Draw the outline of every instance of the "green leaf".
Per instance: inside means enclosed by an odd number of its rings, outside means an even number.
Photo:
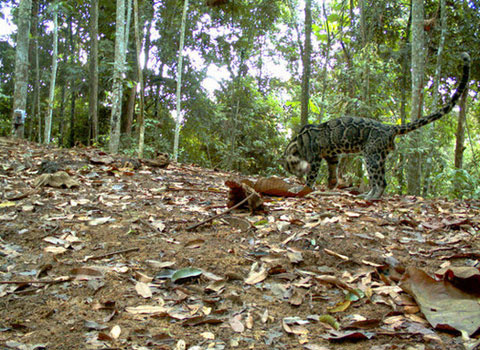
[[[179,270],[178,270],[172,275],[171,279],[174,283],[179,280],[182,279],[199,276],[203,273],[203,270],[195,268],[184,268]]]

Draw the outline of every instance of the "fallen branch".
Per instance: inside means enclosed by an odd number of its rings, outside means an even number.
[[[242,205],[255,195],[255,191],[235,205],[229,208],[223,212],[214,216],[210,217],[203,221],[194,225],[187,227],[186,230],[192,230],[204,224],[214,220],[220,217],[241,206]]]
[[[130,248],[122,250],[116,251],[109,253],[104,254],[95,256],[87,256],[84,260],[85,262],[89,260],[96,260],[105,258],[111,256],[128,252],[135,251],[139,250],[139,247],[133,247],[135,248]]]
[[[73,279],[73,277],[67,276],[64,277],[59,279],[47,280],[27,280],[23,281],[19,280],[1,281],[0,280],[0,284],[52,284],[61,283],[69,281]]]

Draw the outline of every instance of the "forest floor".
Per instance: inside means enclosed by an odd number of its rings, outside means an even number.
[[[264,196],[264,211],[234,210],[196,228],[189,227],[226,210],[229,190],[224,183],[236,174],[173,163],[162,169],[151,163],[111,157],[94,148],[59,149],[0,137],[0,349],[305,349],[314,350],[337,349],[472,349],[476,347],[475,331],[480,325],[478,306],[478,260],[480,256],[480,201],[453,201],[405,196],[387,196],[380,201],[368,202],[344,190],[312,193],[303,198]],[[62,169],[68,175],[55,185],[48,175]]]

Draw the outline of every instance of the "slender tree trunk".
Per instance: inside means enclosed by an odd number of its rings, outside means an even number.
[[[138,76],[138,80],[140,85],[139,114],[138,122],[139,132],[139,137],[138,148],[137,153],[139,158],[143,157],[144,141],[144,133],[145,129],[144,120],[144,97],[143,92],[144,90],[143,73],[140,61],[141,44],[140,29],[138,4],[138,0],[133,0],[134,6],[134,30],[135,36],[136,56]]]
[[[456,169],[463,169],[463,155],[465,148],[464,144],[465,140],[465,129],[467,109],[468,87],[463,94],[460,100],[459,104],[460,110],[458,116],[458,121],[457,125],[456,138],[455,155],[454,164]],[[454,192],[460,199],[463,195],[462,190],[462,185],[461,181],[459,177],[455,177],[453,183],[454,188]]]
[[[145,134],[145,128],[144,111],[145,107],[144,105],[145,87],[145,83],[144,79],[143,72],[139,72],[139,76],[141,77],[140,84],[140,97],[141,95],[140,103],[141,107],[140,107],[139,130],[139,139],[138,143],[139,145],[138,156],[143,157],[144,142]],[[153,20],[151,18],[147,25],[146,32],[144,52],[144,70],[147,70],[151,39],[150,41],[150,33]]]
[[[437,58],[435,74],[434,81],[433,92],[434,108],[436,109],[440,104],[440,94],[439,90],[441,73],[442,61],[442,57],[444,49],[447,32],[447,27],[446,4],[446,0],[440,0],[441,25],[441,29],[440,40],[437,53]]]
[[[411,28],[412,17],[411,6],[410,7],[410,12],[405,32],[405,43],[403,48],[402,59],[402,74],[400,84],[400,115],[401,123],[403,126],[406,122],[407,117],[406,112],[407,99],[408,83],[408,74],[410,58],[411,49],[409,49]],[[399,186],[399,194],[404,193],[403,191],[406,187],[405,180],[405,168],[406,170],[405,161],[406,156],[402,153],[400,153],[399,157],[399,161],[400,165],[396,168],[398,169],[397,175]]]
[[[76,83],[75,79],[73,79],[70,86],[71,92],[70,120],[69,146],[72,147],[75,145],[75,117],[76,95]],[[70,16],[68,26],[69,33],[70,49],[70,63],[73,67],[74,61],[74,54],[75,50],[73,30],[72,23],[72,18]]]
[[[97,143],[99,132],[98,129],[98,59],[98,0],[91,0],[90,17],[90,52],[89,93],[89,110],[90,132],[89,142]]]
[[[53,43],[52,66],[50,84],[49,97],[47,109],[47,114],[45,120],[44,140],[45,144],[49,144],[51,139],[52,124],[54,103],[56,81],[58,61],[58,10],[57,5],[53,4],[54,8],[52,9],[53,21]]]
[[[324,108],[324,103],[327,87],[327,71],[329,60],[331,45],[331,36],[325,2],[323,2],[323,11],[325,20],[325,24],[327,35],[327,39],[325,57],[322,75],[322,89],[320,106],[320,112],[318,118],[318,122],[321,122],[322,117],[324,113],[323,114]],[[342,42],[342,48],[345,49],[345,48]],[[349,62],[347,57],[347,67]]]
[[[32,53],[34,65],[34,70],[35,76],[33,84],[33,91],[32,114],[32,118],[29,124],[29,135],[30,140],[35,140],[35,131],[34,133],[35,122],[38,127],[37,133],[38,137],[36,138],[39,143],[41,143],[41,131],[42,133],[41,124],[40,97],[40,75],[39,66],[38,43],[38,24],[39,2],[40,1],[36,0],[33,3],[32,23],[31,30],[31,34],[33,41]]]
[[[305,0],[305,46],[302,59],[303,68],[302,81],[301,108],[301,124],[304,125],[308,123],[309,110],[310,90],[311,57],[312,46],[311,39],[312,25],[311,4],[311,0]]]
[[[421,117],[422,113],[424,64],[425,60],[424,49],[424,13],[423,0],[413,0],[412,3],[412,106],[411,119],[415,120]],[[421,141],[420,135],[414,132],[410,137],[412,154],[409,155],[408,174],[408,183],[407,188],[408,194],[419,194],[421,181],[421,167],[420,154],[417,150]]]
[[[12,134],[18,138],[24,138],[24,123],[26,116],[28,77],[29,58],[28,60],[29,49],[30,23],[32,5],[31,0],[21,0],[19,5],[18,24],[16,45],[15,68],[15,79],[13,101],[12,126]]]
[[[366,0],[359,0],[360,12],[360,31],[363,49],[361,53],[361,57],[364,62],[365,67],[363,71],[363,78],[362,101],[362,106],[360,114],[363,116],[367,116],[366,110],[368,110],[370,103],[370,62],[369,51],[370,50],[366,49],[369,43],[369,35],[367,21],[367,5]]]
[[[433,88],[433,109],[436,110],[441,105],[440,96],[440,82],[442,63],[442,57],[445,44],[445,40],[447,33],[446,1],[447,0],[440,0],[440,39],[438,48],[436,65]],[[439,154],[438,150],[439,140],[435,136],[435,122],[425,128],[425,130],[430,140],[430,148],[426,159],[423,163],[424,182],[423,185],[422,194],[425,198],[431,190],[432,183],[431,179],[431,175],[435,165],[434,161],[435,157]]]
[[[110,125],[110,132],[109,151],[112,153],[117,153],[119,148],[120,138],[120,130],[122,106],[123,84],[123,77],[126,53],[125,14],[125,0],[117,0],[116,21],[115,59],[114,66],[112,96],[112,109]]]
[[[458,115],[458,119],[456,135],[455,158],[455,168],[462,169],[463,165],[463,153],[465,149],[464,145],[465,139],[465,130],[467,106],[468,87],[463,94],[460,100],[459,104],[460,110]]]
[[[65,80],[64,80],[61,87],[60,101],[59,122],[59,144],[60,146],[64,146],[65,133],[65,104],[66,88],[66,84]]]
[[[181,112],[181,88],[183,57],[184,39],[185,33],[186,17],[188,5],[188,0],[184,0],[184,5],[182,17],[180,37],[179,49],[177,69],[177,77],[176,100],[176,108],[175,133],[174,140],[173,157],[176,162],[178,158],[179,136],[180,132]]]
[[[130,137],[132,132],[133,122],[135,110],[135,106],[136,94],[137,86],[135,83],[135,85],[131,87],[127,93],[127,101],[126,114],[127,112],[125,123],[125,135],[126,137]]]

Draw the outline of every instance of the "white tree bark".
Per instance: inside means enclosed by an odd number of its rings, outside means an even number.
[[[139,107],[140,111],[138,120],[139,132],[138,148],[137,153],[139,158],[143,157],[145,124],[144,126],[144,95],[143,97],[144,90],[143,73],[140,60],[141,44],[140,29],[138,4],[138,0],[133,0],[134,6],[134,27],[136,50],[137,63],[138,75],[138,80],[140,87],[140,91],[139,98],[140,96]]]
[[[52,65],[50,83],[49,96],[47,110],[47,114],[45,120],[44,143],[49,145],[51,137],[52,121],[54,102],[56,81],[58,61],[58,4],[53,4],[52,12],[53,20],[53,42]]]
[[[423,89],[425,57],[424,36],[424,29],[423,25],[424,21],[424,9],[423,0],[412,0],[412,80],[412,108],[411,117],[413,121],[421,117],[422,113]]]
[[[116,20],[115,56],[113,77],[112,100],[112,110],[110,124],[110,130],[109,151],[112,153],[117,153],[119,148],[122,102],[123,88],[126,54],[126,36],[125,32],[126,28],[125,9],[125,0],[117,0]]]
[[[424,70],[425,55],[424,52],[424,9],[423,0],[412,0],[412,63],[412,96],[411,119],[416,120],[422,116]],[[417,133],[413,133],[410,137],[410,147],[412,151],[408,158],[408,179],[407,188],[408,194],[416,195],[420,193],[421,181],[422,174],[421,169],[420,153],[416,151],[419,146],[420,138]]]
[[[18,24],[16,45],[15,68],[15,77],[13,101],[12,126],[12,133],[15,137],[24,138],[24,120],[19,124],[20,119],[16,119],[23,113],[24,116],[26,112],[28,77],[28,69],[29,61],[28,57],[29,53],[29,45],[30,25],[31,9],[32,5],[31,0],[21,0],[19,6]]]
[[[183,58],[184,38],[185,32],[186,16],[188,5],[188,0],[185,0],[184,5],[182,17],[181,31],[180,36],[179,50],[178,59],[177,80],[176,99],[176,121],[175,126],[174,149],[174,153],[173,157],[176,162],[178,157],[179,138],[180,130],[181,114],[181,86],[182,72]]]

